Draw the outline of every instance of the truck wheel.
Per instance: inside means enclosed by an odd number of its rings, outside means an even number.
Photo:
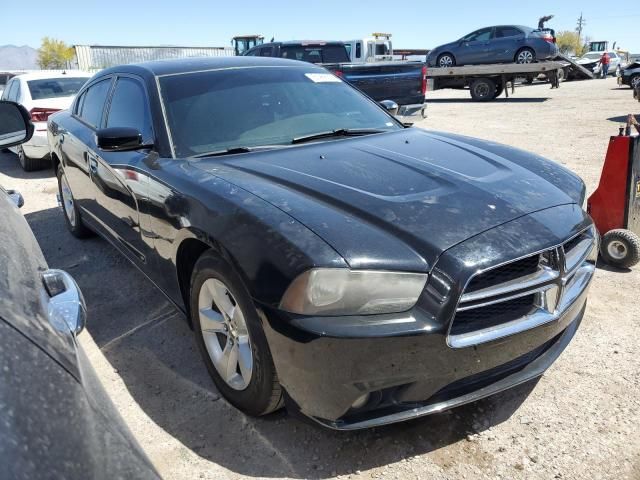
[[[564,82],[566,79],[566,72],[564,68],[558,69],[557,76],[558,82]]]
[[[620,268],[629,268],[640,262],[640,237],[631,231],[624,229],[615,229],[606,233],[602,238],[600,250],[603,259],[607,263]]]
[[[50,161],[48,157],[41,159],[34,158],[28,157],[25,153],[23,148],[20,145],[16,147],[17,149],[17,153],[20,164],[24,171],[30,172],[31,171],[41,170],[45,168],[50,165]]]
[[[535,51],[530,48],[526,47],[519,50],[516,54],[514,58],[515,63],[520,64],[527,64],[535,62],[536,58]]]
[[[494,81],[488,78],[481,78],[473,81],[470,86],[470,90],[471,96],[474,101],[488,101],[494,99],[496,95],[496,85]]]
[[[250,294],[231,265],[212,251],[205,253],[198,259],[191,278],[190,299],[190,311],[197,342],[207,368],[217,388],[227,401],[245,413],[254,416],[264,415],[282,407],[282,392],[259,316]]]
[[[456,65],[456,61],[454,56],[453,55],[448,53],[445,53],[440,55],[437,59],[437,63],[438,67],[445,68],[452,67]]]

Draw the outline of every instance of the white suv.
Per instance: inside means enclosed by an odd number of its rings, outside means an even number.
[[[14,101],[25,106],[35,127],[34,135],[28,142],[10,149],[18,155],[21,165],[25,171],[30,171],[45,168],[49,163],[49,148],[47,140],[47,119],[50,114],[60,110],[67,109],[71,104],[76,94],[84,84],[92,75],[86,72],[69,70],[65,72],[38,72],[21,74],[10,79],[2,93],[1,99]]]

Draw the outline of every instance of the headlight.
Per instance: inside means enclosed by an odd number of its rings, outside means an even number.
[[[414,306],[426,283],[427,274],[413,273],[322,268],[308,270],[297,277],[287,289],[280,304],[281,309],[289,312],[310,315],[360,315],[403,312]]]

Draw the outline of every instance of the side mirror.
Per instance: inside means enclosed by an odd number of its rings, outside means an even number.
[[[397,103],[391,100],[383,100],[379,103],[390,115],[394,115],[394,116],[398,113],[399,107]]]
[[[24,199],[20,192],[10,189],[12,190],[6,190],[6,192],[9,197],[14,203],[18,208],[22,208],[24,205]]]
[[[142,134],[137,129],[128,127],[112,127],[98,130],[96,134],[96,144],[101,150],[114,152],[119,151],[128,151],[140,149],[149,146],[142,143]]]
[[[31,121],[28,113],[24,107],[14,102],[4,101],[0,101],[0,148],[5,148],[21,144],[31,139],[34,131],[34,127]]]

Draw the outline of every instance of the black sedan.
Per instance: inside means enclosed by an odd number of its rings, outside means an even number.
[[[455,135],[406,128],[388,112],[319,66],[282,59],[238,57],[156,62],[110,68],[97,74],[79,93],[71,109],[49,117],[49,138],[69,230],[79,238],[97,231],[135,265],[187,315],[213,381],[228,401],[250,415],[267,414],[284,404],[333,429],[355,429],[403,420],[469,402],[541,375],[568,344],[582,319],[597,250],[596,232],[582,207],[586,190],[580,178],[550,161],[509,147]]]
[[[82,295],[72,277],[66,272],[49,268],[28,224],[16,207],[23,204],[23,198],[15,191],[5,191],[0,187],[0,351],[0,460],[3,479],[155,479],[159,477],[114,409],[82,349],[76,342],[76,335],[84,328],[86,309]],[[15,145],[28,140],[33,132],[27,111],[16,103],[2,101],[0,105],[0,148]]]

